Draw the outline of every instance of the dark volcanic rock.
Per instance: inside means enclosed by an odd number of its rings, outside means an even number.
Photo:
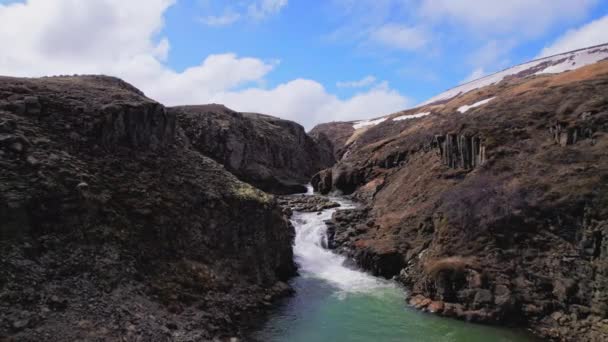
[[[379,243],[369,244],[360,238],[369,231],[377,229],[374,225],[374,221],[369,219],[369,208],[359,208],[357,209],[339,210],[335,212],[328,224],[328,248],[333,249],[338,249],[339,252],[348,256],[355,260],[358,266],[370,271],[373,275],[384,277],[389,279],[399,274],[404,265],[404,258],[398,251],[392,241],[386,240],[384,244]]]
[[[308,134],[315,139],[321,148],[332,153],[336,161],[341,159],[345,152],[345,148],[349,139],[355,131],[353,127],[353,122],[333,122],[329,123],[325,123],[315,126]]]
[[[219,162],[240,179],[268,192],[278,194],[301,193],[306,191],[304,184],[308,183],[313,174],[322,169],[334,164],[331,152],[320,149],[316,142],[306,134],[302,126],[293,122],[266,115],[249,113],[239,113],[220,105],[204,105],[202,106],[188,106],[171,108],[169,111],[177,117],[191,143],[193,148]]]
[[[312,180],[315,188],[324,193],[334,190],[353,193],[353,197],[368,204],[368,215],[337,213],[334,219],[333,247],[357,259],[359,264],[378,274],[393,275],[400,266],[399,279],[410,288],[412,304],[440,314],[479,322],[526,325],[542,336],[571,341],[608,341],[608,208],[608,60],[596,64],[560,74],[508,79],[498,84],[475,90],[446,101],[396,114],[383,122],[349,138],[348,151],[333,168],[318,173]],[[492,102],[462,113],[457,108],[492,97]],[[433,113],[416,119],[393,121],[393,117],[424,112]]]
[[[122,81],[110,77],[85,76],[34,79],[0,78],[0,338],[18,341],[129,340],[205,340],[220,336],[232,336],[275,297],[290,291],[283,281],[295,273],[292,257],[293,228],[283,216],[273,197],[237,179],[216,162],[189,148],[174,114]]]
[[[328,198],[323,196],[313,195],[292,195],[290,196],[282,196],[278,198],[278,203],[285,208],[289,208],[290,210],[304,212],[318,212],[327,209],[335,208],[340,206],[340,204],[333,201]]]
[[[333,188],[332,169],[326,169],[319,172],[312,177],[311,182],[314,190],[322,194],[328,194]]]
[[[439,153],[443,164],[452,168],[456,168],[471,169],[481,165],[486,161],[485,146],[481,143],[481,139],[478,137],[463,135],[448,134],[444,136],[436,136],[434,139],[434,145],[439,149]]]

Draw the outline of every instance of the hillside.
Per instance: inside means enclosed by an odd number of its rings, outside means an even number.
[[[312,129],[310,133],[323,132],[340,133],[327,135],[340,137],[333,141],[336,150],[343,150],[344,146],[352,142],[367,129],[390,118],[400,121],[415,117],[407,116],[408,112],[423,116],[431,113],[423,109],[429,105],[438,105],[467,93],[481,88],[499,83],[504,80],[521,79],[537,75],[548,75],[576,69],[608,59],[608,43],[604,44],[538,59],[511,67],[496,73],[471,81],[450,89],[423,102],[414,108],[419,110],[409,110],[402,113],[380,117],[373,119],[348,122],[336,122],[319,124]],[[352,126],[350,133],[346,126]]]
[[[339,251],[355,258],[359,265],[379,275],[397,278],[410,289],[411,305],[439,314],[479,322],[530,326],[541,336],[576,341],[605,341],[608,337],[608,243],[608,70],[608,51],[605,45],[531,62],[456,88],[433,98],[416,108],[371,120],[352,123],[353,131],[343,146],[333,146],[345,152],[338,164],[314,176],[313,186],[324,193],[336,190],[352,195],[366,204],[365,208],[337,213],[333,219],[332,245]]]
[[[235,336],[270,305],[270,301],[291,291],[283,281],[295,274],[292,247],[294,229],[285,218],[273,197],[239,180],[218,163],[190,148],[177,116],[126,83],[114,78],[99,76],[78,76],[31,79],[0,77],[0,340],[21,341],[127,340],[131,341],[202,340]]]

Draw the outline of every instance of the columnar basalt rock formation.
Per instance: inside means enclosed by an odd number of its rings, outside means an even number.
[[[0,77],[0,340],[30,341],[117,340],[163,340],[170,336],[182,336],[184,340],[209,340],[217,337],[238,335],[252,315],[258,315],[275,298],[290,291],[284,281],[295,273],[292,253],[293,229],[273,197],[239,180],[214,161],[191,148],[174,114],[118,79],[96,76],[32,79]]]
[[[608,339],[606,256],[608,210],[608,60],[575,70],[553,75],[521,75],[414,109],[390,115],[376,125],[355,131],[347,140],[346,153],[336,165],[315,175],[312,183],[319,192],[342,191],[363,202],[365,210],[357,213],[336,213],[333,219],[331,247],[354,258],[359,265],[386,277],[395,277],[409,288],[412,306],[442,315],[479,322],[528,326],[541,336],[570,341],[603,341]],[[493,100],[478,106],[469,106],[489,98]],[[463,106],[471,107],[466,113],[456,111]],[[409,116],[414,118],[406,120],[392,120]]]
[[[486,160],[485,147],[482,142],[480,137],[463,135],[448,134],[444,136],[435,136],[434,141],[434,145],[438,148],[442,163],[447,166],[454,168],[472,169],[483,164]]]
[[[550,127],[550,131],[553,136],[553,140],[558,144],[565,146],[575,144],[579,141],[584,139],[591,138],[593,134],[593,127],[582,127],[578,126],[568,127],[567,123],[558,122]],[[589,114],[583,116],[591,115]]]

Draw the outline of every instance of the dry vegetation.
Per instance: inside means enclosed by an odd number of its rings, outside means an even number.
[[[452,256],[448,257],[435,259],[430,260],[425,263],[424,268],[425,272],[432,277],[435,278],[441,273],[445,272],[456,273],[463,273],[467,269],[473,269],[478,268],[479,265],[475,257]]]

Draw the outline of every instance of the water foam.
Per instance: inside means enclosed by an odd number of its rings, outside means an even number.
[[[296,232],[294,251],[296,260],[300,267],[300,272],[303,277],[312,277],[324,280],[344,293],[370,293],[382,288],[391,288],[395,286],[391,282],[376,278],[364,272],[345,266],[346,257],[334,253],[324,247],[327,243],[327,226],[324,222],[330,218],[336,209],[328,209],[319,213],[295,213],[292,219]],[[333,199],[342,205],[341,209],[353,208],[353,204],[337,199]]]

